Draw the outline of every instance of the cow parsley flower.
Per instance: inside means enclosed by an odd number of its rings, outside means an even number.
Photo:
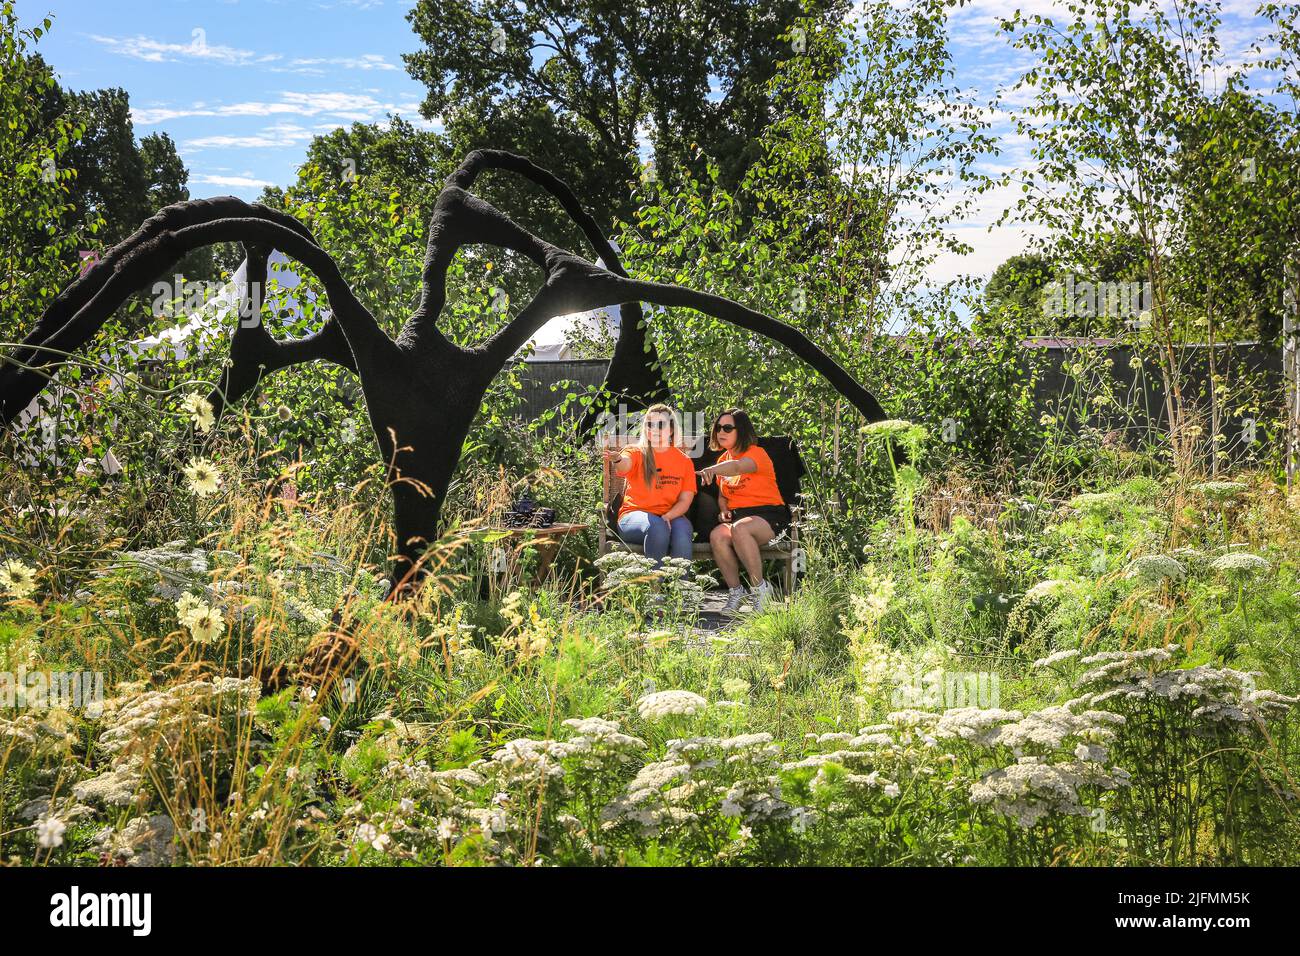
[[[708,702],[702,697],[686,690],[665,690],[645,695],[637,701],[637,710],[642,719],[654,721],[673,714],[692,716],[699,713],[708,707]]]
[[[1271,567],[1270,563],[1262,557],[1244,552],[1234,552],[1225,554],[1214,560],[1211,564],[1212,569],[1229,576],[1248,576],[1268,571]]]
[[[1077,495],[1069,501],[1069,505],[1077,510],[1087,513],[1099,514],[1103,515],[1122,508],[1124,504],[1122,497],[1114,492],[1097,492],[1095,493],[1084,493]]]
[[[724,693],[731,699],[738,699],[748,694],[751,687],[749,682],[740,678],[732,678],[723,681],[721,686]]]
[[[927,433],[924,427],[904,419],[885,419],[878,421],[872,422],[862,427],[860,431],[864,435],[888,440],[893,439],[901,440],[919,437],[924,438]]]
[[[1229,481],[1208,481],[1193,486],[1192,490],[1211,500],[1218,501],[1224,501],[1231,500],[1247,490],[1247,485],[1241,482]]]
[[[1030,603],[1061,597],[1073,591],[1075,587],[1075,582],[1063,579],[1048,579],[1034,585],[1025,592],[1023,600]]]
[[[1181,580],[1187,574],[1184,566],[1174,558],[1166,555],[1155,554],[1139,556],[1132,561],[1124,574],[1127,578],[1151,585],[1158,585],[1166,579],[1173,581]]]

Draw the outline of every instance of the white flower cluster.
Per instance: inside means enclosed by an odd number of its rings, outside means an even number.
[[[1037,659],[1031,664],[1031,668],[1036,669],[1041,669],[1054,666],[1065,661],[1077,658],[1080,653],[1078,649],[1065,649],[1054,653],[1044,658]]]
[[[593,562],[602,575],[602,589],[610,591],[621,588],[642,588],[648,591],[672,591],[685,609],[698,609],[706,590],[716,583],[710,576],[690,574],[693,564],[689,559],[665,557],[657,568],[655,560],[639,553],[624,551],[612,551]]]
[[[115,553],[112,564],[96,573],[96,577],[115,575],[126,575],[135,580],[146,582],[157,596],[174,602],[190,590],[206,594],[209,563],[208,554],[201,548],[187,548],[184,541],[171,541],[159,547]]]
[[[1022,712],[995,708],[986,709],[970,707],[946,710],[939,718],[933,732],[936,738],[957,738],[987,747],[995,746],[1002,742],[1000,738],[1007,725],[1022,719]]]
[[[1236,577],[1245,577],[1260,573],[1267,572],[1271,567],[1270,563],[1264,558],[1247,552],[1230,552],[1215,559],[1210,565],[1213,570],[1226,575]]]
[[[1118,492],[1098,492],[1094,493],[1084,493],[1077,495],[1068,502],[1069,506],[1075,509],[1088,514],[1106,515],[1122,509],[1125,503],[1123,498]]]
[[[1063,597],[1073,593],[1077,587],[1076,582],[1065,579],[1047,579],[1032,586],[1024,593],[1023,600],[1030,603],[1042,602]]]
[[[384,771],[388,777],[404,781],[410,785],[422,799],[428,799],[440,806],[449,806],[458,803],[461,799],[457,792],[457,788],[474,789],[486,785],[485,777],[474,769],[460,768],[434,772],[425,760],[411,762],[389,762]]]
[[[637,759],[637,754],[646,749],[647,745],[642,739],[622,732],[620,724],[616,721],[595,717],[563,720],[563,725],[572,729],[577,733],[567,743],[575,764],[586,769],[596,770],[611,764],[626,763]]]
[[[97,741],[110,758],[108,771],[74,784],[73,792],[78,800],[110,806],[129,806],[142,798],[145,764],[150,764],[150,777],[155,779],[175,768],[167,755],[186,760],[190,753],[209,753],[218,744],[221,721],[248,717],[262,690],[258,680],[220,677],[209,680],[196,680],[161,690],[127,693],[103,703],[103,728]]]
[[[672,715],[693,716],[704,711],[709,706],[707,700],[692,692],[684,690],[665,690],[647,694],[639,698],[636,705],[639,716],[644,720],[656,721]]]
[[[486,775],[503,787],[519,784],[537,786],[549,781],[561,780],[564,776],[565,771],[562,761],[574,752],[572,744],[556,741],[521,738],[509,742],[492,754],[487,763],[476,764],[475,769],[483,769]]]
[[[1131,562],[1125,572],[1126,577],[1144,584],[1155,586],[1161,584],[1164,580],[1179,581],[1185,576],[1186,570],[1183,564],[1171,556],[1158,554],[1138,556]]]
[[[1047,816],[1054,814],[1087,816],[1092,812],[1080,801],[1079,788],[1089,786],[1112,790],[1129,785],[1129,773],[1120,768],[1105,769],[1100,763],[1090,760],[1075,760],[1052,763],[1040,756],[1023,756],[1014,765],[990,772],[971,787],[970,798],[974,805],[988,805],[996,812],[1014,820],[1023,828],[1031,827]]]
[[[1078,678],[1078,685],[1089,691],[1083,699],[1093,706],[1113,700],[1135,702],[1187,702],[1195,705],[1190,716],[1215,724],[1227,721],[1244,724],[1258,717],[1284,714],[1300,702],[1300,697],[1291,697],[1256,687],[1257,673],[1200,665],[1190,668],[1171,667],[1176,655],[1169,648],[1154,648],[1141,651],[1099,653],[1082,659],[1081,663],[1095,666]]]
[[[609,590],[631,583],[647,584],[664,577],[663,571],[656,567],[656,562],[643,554],[626,551],[612,551],[593,562],[603,577],[602,588]]]
[[[1234,499],[1246,491],[1248,487],[1245,483],[1230,481],[1208,481],[1192,486],[1192,490],[1211,500],[1220,502]]]
[[[700,737],[671,740],[664,759],[645,765],[620,794],[601,811],[605,828],[633,823],[645,837],[660,834],[664,828],[697,824],[711,814],[741,819],[746,825],[789,817],[792,809],[782,798],[776,762],[780,752],[768,733],[751,733],[728,738]]]
[[[975,730],[969,738],[989,746],[1006,746],[1018,754],[1026,750],[1054,751],[1065,745],[1068,739],[1099,746],[1115,737],[1114,727],[1126,722],[1123,716],[1106,711],[1087,710],[1077,714],[1071,709],[1082,701],[1076,700],[1057,706],[1050,706],[1021,716],[1013,712],[1002,712],[1013,717],[995,729],[975,715],[979,713],[970,708],[965,714],[950,710],[941,721],[935,736],[948,736],[949,726],[964,732],[973,723]],[[952,720],[948,727],[943,723]],[[1103,750],[1101,759],[1106,759]]]

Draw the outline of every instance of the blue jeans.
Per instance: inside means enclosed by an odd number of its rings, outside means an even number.
[[[633,511],[625,514],[618,520],[619,537],[627,544],[642,544],[645,555],[659,562],[667,555],[677,558],[691,559],[693,532],[692,523],[684,516],[677,517],[669,524],[660,516],[641,511]]]

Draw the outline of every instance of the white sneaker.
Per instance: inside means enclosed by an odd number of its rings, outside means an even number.
[[[729,589],[727,597],[722,609],[722,613],[736,613],[747,596],[745,589],[742,586]]]
[[[768,603],[775,598],[774,590],[767,581],[762,581],[758,587],[751,590],[750,596],[753,601],[755,611],[762,612]]]

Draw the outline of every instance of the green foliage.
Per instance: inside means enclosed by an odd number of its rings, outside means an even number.
[[[19,341],[32,321],[76,274],[77,248],[84,248],[103,223],[97,217],[79,218],[74,215],[77,171],[68,162],[72,146],[86,130],[69,115],[50,115],[50,102],[58,100],[53,76],[38,56],[28,52],[52,27],[51,18],[28,30],[20,29],[12,1],[0,5],[0,71],[5,78],[0,95],[0,161],[7,172],[0,180],[0,341]]]

